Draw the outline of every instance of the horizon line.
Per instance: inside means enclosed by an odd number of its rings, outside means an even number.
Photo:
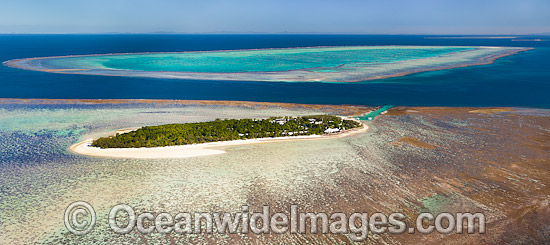
[[[155,32],[50,32],[52,33],[44,32],[0,32],[0,35],[104,35],[108,34],[115,35],[149,34],[182,35],[411,35],[434,36],[496,36],[500,37],[505,36],[509,36],[512,38],[511,36],[523,36],[540,35],[545,36],[550,35],[550,32],[522,34],[513,33],[501,34],[477,34],[445,33],[359,33],[317,32],[223,32],[225,31],[217,32],[185,32],[157,31]]]

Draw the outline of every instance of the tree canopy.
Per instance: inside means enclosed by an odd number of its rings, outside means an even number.
[[[290,136],[311,135],[318,135],[325,134],[328,128],[334,129],[329,131],[341,131],[362,126],[358,121],[343,119],[339,117],[330,115],[315,115],[313,116],[291,117],[273,117],[266,119],[231,119],[225,120],[217,119],[214,121],[193,123],[158,125],[160,126],[147,126],[134,131],[113,136],[100,138],[93,141],[92,146],[103,148],[131,148],[171,146],[232,140]]]

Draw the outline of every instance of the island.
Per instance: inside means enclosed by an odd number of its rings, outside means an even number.
[[[265,119],[229,119],[225,120],[217,119],[215,121],[191,123],[179,124],[170,124],[164,125],[143,127],[133,131],[122,133],[118,133],[113,136],[99,138],[93,141],[91,147],[108,148],[129,148],[160,147],[173,146],[225,141],[265,138],[288,137],[330,134],[342,132],[351,129],[361,127],[362,123],[352,119],[347,119],[331,115],[310,115],[312,116],[290,117],[273,117]]]

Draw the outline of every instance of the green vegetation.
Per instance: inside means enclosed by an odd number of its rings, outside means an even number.
[[[360,127],[361,123],[351,120],[342,120],[340,117],[328,115],[318,115],[314,116],[292,117],[273,117],[266,119],[242,119],[218,120],[207,122],[176,124],[144,127],[134,131],[109,137],[104,137],[93,141],[92,146],[103,148],[130,148],[170,146],[233,140],[273,137],[309,135],[319,135],[353,128]]]

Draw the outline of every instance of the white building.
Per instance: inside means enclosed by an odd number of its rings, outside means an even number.
[[[334,128],[329,128],[325,130],[324,133],[335,133],[340,131],[340,129]]]

